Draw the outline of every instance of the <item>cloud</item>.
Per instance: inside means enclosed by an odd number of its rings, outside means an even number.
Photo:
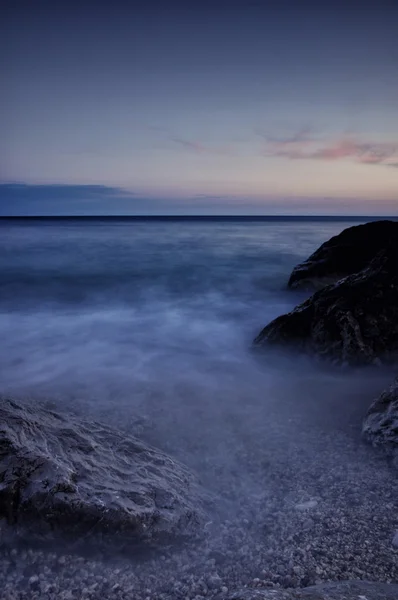
[[[311,135],[313,131],[311,127],[307,126],[302,128],[289,136],[271,136],[259,128],[254,129],[255,134],[265,139],[267,143],[283,144],[287,145],[300,143],[304,145],[315,140],[312,135]]]
[[[210,155],[229,156],[235,154],[234,149],[230,146],[227,145],[223,146],[215,146],[205,145],[198,141],[194,140],[185,139],[177,137],[171,137],[170,139],[176,144],[188,151],[198,154]]]
[[[283,138],[276,138],[263,135],[266,145],[263,154],[267,156],[277,156],[293,160],[312,160],[335,161],[348,159],[361,164],[373,165],[394,166],[398,158],[398,142],[363,141],[352,136],[342,136],[333,140],[317,139],[309,135],[307,130],[301,130],[292,136]]]
[[[56,215],[71,214],[79,215],[89,213],[93,211],[104,214],[127,211],[132,209],[151,208],[151,200],[144,199],[134,192],[117,187],[101,185],[38,184],[14,183],[1,183],[0,188],[0,216],[52,214]]]
[[[237,152],[236,148],[230,144],[216,145],[210,144],[206,144],[198,140],[182,137],[167,127],[156,125],[146,125],[147,130],[156,134],[168,142],[172,142],[173,144],[181,149],[185,150],[189,153],[200,155],[234,156]]]
[[[179,197],[174,194],[157,196],[143,192],[131,191],[122,188],[103,185],[34,184],[20,183],[0,183],[0,217],[53,216],[57,217],[95,215],[135,215],[139,216],[152,215],[170,215],[260,214],[264,209],[261,203],[255,200],[248,202],[247,198],[218,194],[189,194]],[[271,201],[269,205],[270,209],[275,209]]]
[[[93,199],[131,197],[134,193],[121,188],[102,185],[96,185],[40,184],[32,185],[24,183],[2,183],[0,186],[0,201],[22,199],[28,201],[35,201],[36,199],[49,200],[56,202],[68,200],[88,200]]]
[[[201,154],[202,153],[206,153],[207,149],[200,143],[196,141],[187,140],[179,138],[171,138],[173,142],[181,146],[185,149]]]

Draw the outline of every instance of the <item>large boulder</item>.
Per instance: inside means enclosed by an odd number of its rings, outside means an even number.
[[[370,407],[364,420],[363,427],[363,436],[373,445],[381,448],[388,454],[394,457],[398,467],[398,378],[381,396],[374,401]]]
[[[300,589],[246,589],[228,596],[228,600],[396,600],[398,597],[398,584],[389,584],[376,582],[358,581],[341,581],[324,583],[309,587]]]
[[[348,276],[333,284],[317,292],[313,296],[290,312],[275,319],[263,329],[254,341],[255,346],[262,346],[270,344],[289,344],[306,351],[312,352],[341,363],[356,364],[371,364],[395,356],[398,350],[398,254],[394,243],[378,254],[365,269],[356,274]]]
[[[83,536],[86,541],[113,543],[130,548],[143,542],[151,545],[163,540],[172,541],[177,537],[195,534],[204,514],[205,497],[195,478],[185,467],[161,452],[124,433],[102,424],[86,421],[57,412],[0,399],[0,516],[10,524],[13,533],[31,539],[46,540],[57,534],[67,535],[77,542]]]
[[[305,288],[320,289],[348,275],[356,273],[366,267],[376,255],[388,245],[393,244],[398,253],[398,222],[382,220],[348,228],[322,245],[305,261],[294,268],[290,277],[288,284],[290,288]]]

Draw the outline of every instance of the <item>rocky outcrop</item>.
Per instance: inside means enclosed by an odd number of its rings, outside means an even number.
[[[342,581],[325,583],[301,589],[272,589],[254,590],[246,589],[232,595],[228,596],[228,600],[396,600],[398,597],[398,584],[387,584],[383,583],[362,581]]]
[[[183,466],[161,452],[123,433],[98,423],[81,421],[77,418],[30,405],[24,405],[2,399],[0,403],[0,518],[6,519],[18,535],[45,540],[54,535],[63,534],[75,540],[83,538],[131,547],[138,543],[154,544],[164,539],[171,541],[180,536],[188,536],[194,534],[203,516],[203,495],[194,476]]]
[[[398,222],[385,220],[372,222],[348,228],[341,233],[326,242],[305,261],[295,267],[290,277],[288,284],[290,288],[299,288],[320,289],[348,275],[356,273],[368,266],[378,253],[389,245],[393,245],[398,253]]]
[[[356,364],[370,364],[395,356],[398,350],[398,253],[394,243],[389,245],[374,258],[368,266],[358,273],[348,276],[317,292],[313,296],[290,312],[277,318],[265,327],[255,339],[254,344],[260,346],[271,344],[288,344],[341,363]]]
[[[366,440],[375,446],[380,447],[388,454],[394,457],[395,461],[398,467],[398,378],[384,393],[372,403],[364,420],[363,427],[363,434]]]

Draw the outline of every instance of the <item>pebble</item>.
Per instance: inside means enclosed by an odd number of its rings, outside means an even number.
[[[28,582],[31,587],[36,587],[39,582],[39,577],[38,575],[34,575],[29,578],[29,582]]]
[[[316,507],[318,503],[316,500],[310,500],[305,502],[296,504],[295,507],[298,510],[302,511],[309,510]]]
[[[398,549],[398,529],[395,533],[393,538],[392,541],[393,546],[397,547]]]
[[[217,575],[213,575],[215,576],[212,576],[207,579],[207,583],[208,587],[212,589],[221,587],[222,582],[221,578]]]

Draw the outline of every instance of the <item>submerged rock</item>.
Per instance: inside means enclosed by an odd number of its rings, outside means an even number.
[[[398,458],[398,378],[393,384],[372,403],[364,420],[363,427],[363,435],[372,445],[380,447],[390,455]],[[398,535],[397,537],[397,545],[398,543]]]
[[[383,220],[368,223],[348,228],[338,235],[333,237],[322,245],[305,261],[294,268],[287,285],[292,288],[306,288],[319,289],[337,281],[346,276],[362,270],[373,260],[378,253],[389,245],[393,245],[398,253],[398,222]]]
[[[154,543],[164,539],[168,541],[194,533],[203,516],[204,497],[195,478],[185,467],[161,452],[124,433],[95,422],[89,422],[38,407],[26,406],[2,399],[0,403],[0,518],[6,519],[16,533],[23,537],[45,540],[55,534],[63,534],[77,541],[83,537],[130,547],[139,542]]]
[[[356,274],[348,276],[316,293],[289,313],[275,319],[263,329],[254,341],[255,346],[271,344],[289,344],[306,351],[313,352],[341,363],[358,364],[371,364],[395,354],[398,350],[398,252],[395,244],[391,244],[378,254],[365,269]]]
[[[228,596],[228,600],[396,600],[398,597],[398,584],[389,584],[376,582],[358,581],[343,581],[324,583],[309,587],[300,589],[246,589],[232,595]]]

